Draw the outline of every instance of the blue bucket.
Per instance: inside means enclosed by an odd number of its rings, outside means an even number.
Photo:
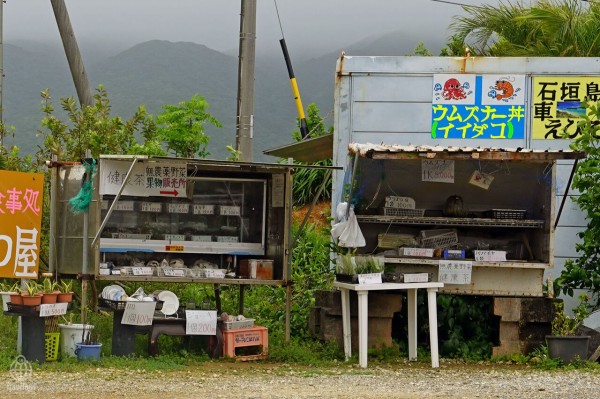
[[[85,345],[81,343],[76,343],[75,353],[77,356],[79,361],[98,360],[100,356],[102,344]]]

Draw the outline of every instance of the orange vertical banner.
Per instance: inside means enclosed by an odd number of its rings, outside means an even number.
[[[17,278],[38,278],[41,227],[44,176],[40,174],[9,171],[0,170],[0,277]]]

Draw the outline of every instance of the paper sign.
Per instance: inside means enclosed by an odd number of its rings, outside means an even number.
[[[134,276],[142,276],[153,275],[153,268],[151,267],[132,267],[132,272]]]
[[[240,207],[238,206],[220,206],[219,214],[221,215],[232,216],[240,216]]]
[[[178,213],[185,214],[189,213],[189,204],[185,203],[171,203],[166,205],[169,213]]]
[[[206,205],[196,204],[194,205],[193,206],[193,214],[212,215],[214,214],[214,210],[215,206],[213,205]]]
[[[128,301],[125,307],[124,313],[120,324],[137,325],[141,326],[146,325],[152,325],[152,323],[156,305],[156,302],[152,301]]]
[[[225,270],[221,269],[204,269],[205,277],[208,278],[224,278],[225,276]]]
[[[454,160],[422,160],[422,166],[421,164],[422,174],[422,181],[431,182],[454,183]]]
[[[476,261],[506,261],[506,251],[483,250],[474,250],[474,257]]]
[[[434,251],[434,249],[430,248],[400,248],[399,251],[402,256],[421,257],[433,257]]]
[[[440,260],[439,265],[438,281],[448,284],[471,284],[472,262],[470,261]]]
[[[40,317],[45,317],[62,315],[66,314],[67,310],[68,303],[64,302],[65,303],[45,304],[40,304]]]
[[[162,205],[161,203],[147,202],[145,201],[141,203],[140,207],[142,212],[147,212],[160,213],[162,210]]]
[[[406,273],[402,276],[404,277],[404,283],[413,283],[428,282],[429,280],[429,274],[427,273]]]
[[[495,178],[491,175],[482,173],[477,170],[475,171],[474,171],[470,178],[469,183],[478,187],[488,190],[490,186],[494,179]]]
[[[170,277],[184,277],[185,275],[185,273],[183,269],[164,269],[163,271],[165,276]]]
[[[385,207],[397,208],[404,209],[415,209],[416,205],[415,201],[412,197],[390,196],[385,196]]]
[[[359,284],[381,284],[382,280],[381,273],[370,273],[368,274],[358,274],[358,280]]]
[[[216,335],[217,317],[217,310],[212,310],[208,311],[204,310],[186,310],[186,335]]]

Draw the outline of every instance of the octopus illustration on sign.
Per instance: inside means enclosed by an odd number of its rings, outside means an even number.
[[[437,84],[433,91],[441,91],[441,96],[446,100],[463,100],[467,98],[467,95],[471,93],[466,91],[470,89],[470,84],[467,82],[461,84],[459,80],[455,78],[450,78],[444,83],[443,90],[441,85]]]

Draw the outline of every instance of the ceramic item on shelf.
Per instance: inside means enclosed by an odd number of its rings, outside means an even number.
[[[154,293],[154,295],[159,301],[163,301],[163,305],[160,311],[167,316],[172,315],[176,313],[179,307],[179,300],[177,296],[173,292],[164,290],[165,291],[159,291]]]

